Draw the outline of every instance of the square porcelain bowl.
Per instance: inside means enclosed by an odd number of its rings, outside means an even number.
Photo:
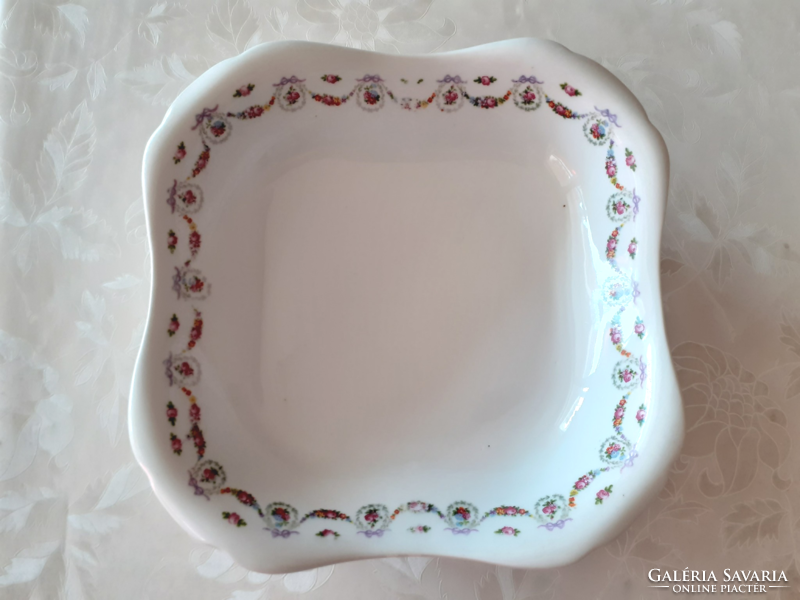
[[[146,335],[136,369],[130,415],[133,447],[161,502],[184,528],[257,572],[286,572],[351,559],[410,554],[459,557],[520,567],[543,567],[568,563],[620,532],[660,487],[683,439],[681,405],[664,333],[659,288],[659,243],[669,163],[663,142],[630,92],[604,69],[552,42],[522,39],[432,56],[402,58],[296,41],[263,45],[211,68],[177,99],[148,145],[144,162],[144,189],[153,262],[153,287]]]

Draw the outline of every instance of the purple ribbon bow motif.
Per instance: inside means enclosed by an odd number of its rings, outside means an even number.
[[[546,528],[548,531],[552,531],[557,528],[559,529],[563,529],[565,525],[568,521],[572,521],[572,518],[566,518],[568,519],[561,520],[561,519],[553,523],[547,523],[539,526],[539,528]]]
[[[442,80],[437,80],[438,83],[451,83],[460,84],[467,83],[461,79],[459,75],[454,76],[450,76],[448,73]]]
[[[173,283],[172,288],[177,294],[179,300],[182,296],[182,286],[183,274],[179,268],[175,266],[175,273],[173,276]]]
[[[363,83],[380,83],[384,81],[378,74],[372,75],[367,74],[361,79],[356,80]]]
[[[287,84],[292,84],[301,83],[305,81],[305,79],[300,79],[293,75],[290,78],[282,77],[279,83],[273,85],[273,87],[279,88]]]
[[[216,107],[210,108],[204,108],[202,112],[195,115],[196,121],[196,125],[190,129],[194,130],[202,124],[204,120],[210,120],[213,115],[218,109],[219,105],[214,106]]]
[[[623,465],[620,469],[620,475],[624,470],[626,468],[631,468],[634,466],[634,462],[639,456],[639,455],[636,449],[636,444],[634,444],[631,449],[629,456],[623,463]]]
[[[472,532],[474,532],[478,531],[477,529],[463,528],[446,528],[445,531],[450,531],[455,535],[461,534],[462,535],[468,535]]]
[[[534,76],[527,77],[523,74],[520,78],[516,80],[511,80],[515,83],[522,83],[539,84],[543,84],[544,82],[539,80]]]
[[[358,531],[359,534],[364,534],[367,538],[376,537],[382,537],[386,530],[382,529],[378,529],[374,530],[366,530]]]
[[[599,112],[601,116],[605,117],[612,123],[616,126],[621,128],[617,121],[617,115],[613,114],[607,109],[602,110],[595,106],[595,110]]]
[[[636,222],[636,217],[639,212],[639,204],[641,199],[636,193],[635,187],[632,191],[633,195],[632,199],[633,203],[633,221]]]
[[[644,362],[641,357],[639,358],[640,378],[641,382],[640,387],[644,388],[644,384],[647,377],[647,366]]]
[[[194,494],[200,496],[204,496],[207,500],[211,500],[210,499],[203,488],[199,486],[197,481],[192,475],[189,471],[189,480],[188,485],[194,488]]]
[[[641,296],[641,292],[639,290],[639,283],[633,280],[632,285],[633,285],[632,296],[634,303],[635,303],[637,299]]]
[[[279,537],[284,538],[289,538],[293,534],[299,534],[299,531],[283,530],[279,529],[275,528],[270,530],[274,539]],[[270,528],[265,528],[268,529]]]
[[[165,367],[165,374],[169,381],[169,385],[172,386],[173,384],[173,372],[172,374],[173,359],[172,361],[173,356],[171,351],[169,355],[162,363]]]
[[[178,180],[174,180],[173,185],[168,189],[169,195],[168,199],[166,200],[167,204],[171,207],[171,211],[174,215],[176,205],[177,181]]]

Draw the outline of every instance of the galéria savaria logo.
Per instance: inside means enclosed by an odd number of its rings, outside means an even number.
[[[674,593],[766,593],[771,588],[789,588],[788,579],[783,571],[758,571],[725,569],[719,579],[714,571],[701,571],[691,570],[687,567],[682,571],[672,571],[655,568],[648,571],[648,579],[658,585],[650,585],[651,588],[663,588],[670,589]]]

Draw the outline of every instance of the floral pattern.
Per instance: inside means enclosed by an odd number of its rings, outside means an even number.
[[[500,106],[508,101],[512,94],[512,90],[508,90],[502,97],[486,96],[471,96],[465,92],[464,93],[465,98],[474,106],[485,109],[491,109]]]
[[[166,413],[167,419],[173,427],[175,425],[178,414],[178,411],[173,402],[169,401],[167,404],[167,409]]]
[[[558,102],[548,97],[545,98],[548,105],[554,113],[561,117],[565,119],[578,119],[583,118],[583,115],[575,112],[564,105],[560,102]]]
[[[641,317],[637,317],[634,327],[634,333],[641,339],[645,338],[646,330],[645,325]]]
[[[637,237],[633,237],[629,243],[627,250],[629,255],[631,259],[635,259],[637,254],[638,242],[636,238]]]
[[[370,533],[382,531],[388,527],[390,522],[389,512],[386,506],[381,504],[371,504],[361,507],[356,514],[355,521],[356,527],[361,531],[369,531]],[[371,535],[366,536],[371,538]]]
[[[237,527],[245,527],[247,524],[245,520],[240,517],[237,512],[232,512],[222,511],[222,519],[227,521],[231,524]]]
[[[646,416],[646,406],[643,404],[641,404],[635,415],[636,420],[640,427],[642,426],[645,420]]]
[[[612,494],[613,484],[594,490],[594,481],[615,466],[631,466],[637,452],[622,430],[630,393],[645,376],[643,362],[635,360],[625,346],[621,314],[639,291],[617,263],[619,244],[635,259],[638,242],[635,236],[623,243],[623,226],[632,218],[638,198],[626,191],[618,181],[614,129],[606,113],[580,114],[545,95],[536,76],[521,76],[503,96],[471,96],[464,87],[466,82],[457,76],[444,76],[435,92],[421,98],[397,97],[378,75],[365,75],[348,94],[336,96],[307,91],[303,79],[291,76],[274,85],[274,93],[267,101],[236,112],[219,112],[218,107],[206,108],[195,118],[203,148],[188,179],[195,178],[209,166],[211,145],[222,142],[231,135],[230,117],[245,122],[265,115],[275,103],[286,112],[302,109],[308,96],[321,105],[340,107],[355,95],[357,104],[368,113],[380,110],[388,100],[405,110],[421,110],[435,105],[442,112],[453,112],[467,103],[479,108],[494,109],[512,99],[519,109],[533,111],[545,101],[553,113],[567,120],[583,120],[583,134],[593,146],[609,145],[604,158],[605,174],[616,191],[607,201],[606,214],[614,227],[606,240],[605,255],[614,272],[602,285],[603,302],[619,309],[610,322],[609,335],[612,345],[624,358],[615,365],[612,375],[614,386],[627,393],[616,404],[611,420],[614,434],[602,443],[599,455],[603,465],[577,477],[567,497],[551,493],[539,499],[531,509],[510,505],[500,505],[481,514],[475,505],[462,501],[451,503],[444,511],[425,501],[407,502],[390,513],[384,504],[363,505],[353,517],[334,509],[316,509],[300,518],[297,510],[289,504],[276,501],[262,508],[252,493],[223,485],[227,478],[220,464],[204,459],[207,447],[201,424],[202,411],[190,387],[200,382],[200,364],[190,353],[202,338],[204,321],[200,310],[193,306],[192,324],[184,352],[169,356],[164,365],[170,384],[179,388],[188,400],[189,433],[185,437],[193,442],[198,461],[189,472],[189,484],[196,495],[229,494],[240,504],[255,511],[277,540],[301,534],[296,528],[309,520],[320,519],[349,524],[366,537],[381,537],[403,514],[432,515],[445,523],[445,530],[465,535],[475,531],[486,518],[531,519],[549,532],[563,529],[577,505],[578,495],[590,488],[598,505]],[[166,203],[188,227],[187,247],[190,259],[174,269],[173,287],[179,300],[201,301],[209,295],[210,285],[201,271],[192,264],[202,250],[202,238],[193,216],[201,210],[204,200],[201,186],[175,179]],[[247,524],[237,512],[222,511],[222,518],[238,528]],[[171,400],[167,404],[166,418],[173,428],[178,422],[179,410]],[[517,537],[523,530],[506,525],[492,531],[498,535]],[[181,437],[170,432],[171,451],[180,456],[183,450]],[[247,83],[232,94],[236,98],[250,96],[257,86]],[[406,526],[407,533],[428,533],[435,528],[429,524]],[[178,235],[170,228],[167,242],[171,254],[178,251]],[[169,338],[177,334],[181,325],[177,311],[170,320]],[[339,538],[340,532],[327,528],[313,534],[320,538]],[[319,79],[328,85],[342,82],[342,77],[325,73]],[[638,315],[633,330],[639,340],[644,338],[644,324]],[[479,75],[473,82],[485,86],[496,83],[496,77]],[[570,97],[582,96],[581,92],[564,82],[560,88]],[[646,418],[646,407],[641,403],[635,418],[640,427]],[[626,166],[635,170],[634,154],[626,147]]]
[[[428,533],[431,529],[431,527],[426,525],[420,525],[408,528],[408,531],[412,533]]]
[[[615,223],[621,223],[629,221],[632,215],[631,213],[630,194],[623,192],[618,192],[609,197],[607,204],[606,211],[610,220]]]
[[[567,83],[563,83],[559,85],[563,91],[568,95],[573,97],[582,95],[580,91],[575,88]]]
[[[610,125],[607,119],[599,117],[591,117],[583,125],[584,134],[587,140],[594,145],[602,146],[610,139]]]
[[[178,243],[178,238],[174,230],[170,229],[168,233],[167,247],[172,255],[174,253]]]
[[[529,84],[520,90],[520,85],[518,82],[513,89],[513,97],[515,105],[522,110],[529,111],[535,110],[541,106],[543,99],[543,93],[540,89]]]
[[[185,159],[186,153],[186,149],[185,144],[182,140],[178,145],[175,153],[173,157],[174,164],[179,164],[184,157]]]
[[[603,500],[607,499],[610,495],[612,491],[613,485],[609,485],[604,488],[598,491],[596,495],[595,504],[602,504]]]
[[[179,437],[173,433],[170,433],[169,437],[173,453],[180,456],[182,452],[182,443]]]
[[[170,337],[174,336],[180,328],[180,323],[177,314],[173,313],[173,314],[170,320],[169,326],[167,332]]]
[[[255,84],[250,83],[238,88],[233,94],[233,98],[237,98],[249,96],[251,92],[255,89]]]
[[[636,171],[637,166],[635,157],[630,149],[626,148],[625,149],[626,164],[632,171]]]
[[[621,390],[629,390],[637,386],[639,382],[640,368],[636,360],[632,359],[625,359],[616,363],[612,379],[614,386]]]
[[[446,88],[438,92],[439,106],[441,110],[447,112],[457,110],[463,102],[463,94],[462,89],[453,84]]]
[[[323,538],[330,537],[334,539],[340,537],[339,533],[333,530],[329,529],[324,529],[314,534],[317,536]]]

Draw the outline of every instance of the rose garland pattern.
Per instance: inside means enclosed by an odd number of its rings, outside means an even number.
[[[579,113],[544,93],[536,76],[515,78],[502,96],[468,94],[465,79],[447,74],[437,82],[439,87],[426,98],[397,97],[379,75],[366,75],[346,94],[336,95],[309,91],[303,78],[284,77],[272,86],[274,92],[266,102],[235,111],[220,111],[218,105],[198,112],[192,130],[197,131],[203,148],[185,182],[174,181],[165,200],[169,210],[187,229],[188,258],[173,269],[172,288],[178,299],[191,302],[191,326],[184,350],[163,360],[164,372],[171,389],[181,392],[166,403],[166,419],[174,430],[185,409],[190,429],[183,437],[170,430],[168,441],[174,454],[180,456],[184,451],[184,440],[191,440],[197,460],[188,472],[188,484],[196,496],[229,495],[247,509],[254,511],[274,538],[288,538],[301,533],[296,528],[310,520],[328,521],[333,526],[346,524],[366,538],[383,537],[401,515],[433,515],[445,525],[444,530],[457,535],[474,534],[485,520],[492,518],[534,519],[538,527],[550,531],[564,529],[580,495],[593,486],[594,480],[612,469],[630,469],[638,455],[635,444],[624,434],[622,428],[631,394],[645,383],[648,368],[642,357],[635,357],[625,348],[622,318],[626,308],[640,296],[638,284],[617,265],[617,255],[625,225],[636,220],[641,200],[635,189],[628,191],[618,182],[615,150],[617,115],[595,107],[593,112]],[[606,242],[605,256],[614,273],[601,286],[604,304],[616,309],[609,325],[609,340],[620,356],[611,373],[611,382],[622,394],[613,411],[610,436],[597,447],[600,466],[580,476],[566,495],[549,494],[537,500],[532,509],[503,505],[481,513],[475,505],[465,501],[453,502],[443,510],[433,504],[421,501],[408,502],[391,511],[384,504],[369,504],[359,508],[354,517],[333,509],[315,509],[301,516],[297,509],[285,502],[273,502],[263,507],[250,492],[228,486],[224,466],[205,457],[207,446],[201,425],[201,410],[192,388],[201,380],[201,365],[191,353],[202,339],[203,315],[193,303],[207,298],[212,286],[194,265],[202,246],[202,237],[192,216],[200,211],[205,200],[201,186],[190,182],[208,167],[212,147],[227,140],[232,132],[232,120],[247,121],[261,117],[275,107],[291,113],[302,109],[309,99],[329,107],[340,107],[353,101],[365,112],[377,112],[390,103],[410,111],[433,108],[448,114],[469,105],[488,111],[509,103],[528,113],[546,104],[552,113],[569,121],[581,121],[584,138],[593,146],[608,146],[603,161],[605,174],[614,189],[606,204],[606,214],[613,227]],[[249,525],[236,511],[221,511],[221,517],[237,529]],[[602,504],[613,495],[613,484],[594,490],[594,504]],[[175,311],[166,325],[169,337],[177,336],[182,322]],[[248,82],[231,93],[235,100],[249,96],[257,86]],[[516,538],[523,532],[507,524],[490,533]],[[407,523],[402,532],[428,534],[431,525]],[[174,255],[181,237],[172,229],[168,230],[167,249]],[[647,406],[642,402],[634,415],[638,430],[646,422]],[[641,340],[646,336],[645,323],[637,316],[632,333]],[[481,75],[470,81],[486,87],[498,81],[493,75]],[[313,535],[336,540],[342,533],[326,527]],[[625,148],[625,165],[633,171],[638,167],[632,150]],[[559,86],[566,95],[574,98],[584,94],[565,82]],[[332,85],[344,80],[337,74],[325,74],[316,79]],[[181,141],[173,160],[177,166],[186,155],[186,145]],[[638,242],[633,236],[627,244],[627,254],[634,260]]]

